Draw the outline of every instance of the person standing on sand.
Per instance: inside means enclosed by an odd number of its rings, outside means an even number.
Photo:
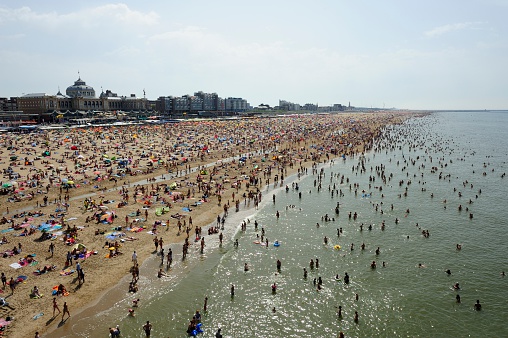
[[[68,318],[70,318],[70,313],[66,302],[65,301],[63,307],[62,322],[64,321],[64,317],[67,312]]]
[[[163,246],[164,242],[161,236],[159,240],[159,245],[161,252],[162,256],[163,254]]]
[[[56,299],[56,297],[54,297],[53,300],[53,319],[55,316],[55,310],[58,310],[59,311],[58,314],[62,313],[61,312],[61,311],[58,306]]]
[[[79,277],[80,274],[82,269],[80,264],[79,261],[76,263],[76,270],[78,274]]]
[[[13,278],[12,276],[9,282],[9,286],[11,290],[11,294],[13,294],[16,286]]]
[[[51,253],[51,257],[53,257],[54,251],[54,247],[55,247],[53,242],[51,243],[50,243],[48,251]]]
[[[157,236],[153,239],[153,240],[155,247],[155,253],[157,253],[158,249],[159,242]]]

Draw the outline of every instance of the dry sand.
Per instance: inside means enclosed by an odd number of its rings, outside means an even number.
[[[196,226],[204,228],[222,214],[224,205],[230,203],[230,212],[234,212],[236,199],[243,201],[242,195],[260,188],[267,183],[273,184],[275,174],[289,176],[301,168],[345,154],[349,156],[368,150],[372,140],[385,125],[399,123],[411,115],[402,111],[371,114],[343,114],[220,121],[192,121],[168,125],[86,128],[47,131],[40,134],[1,134],[0,169],[5,173],[1,184],[6,186],[1,200],[0,213],[5,216],[0,229],[8,242],[0,246],[2,253],[21,244],[22,253],[0,259],[0,272],[5,273],[7,280],[24,275],[27,279],[17,284],[13,295],[8,285],[0,290],[9,305],[0,307],[0,318],[13,317],[11,323],[5,327],[4,336],[29,337],[49,331],[58,337],[58,327],[72,321],[75,315],[130,272],[132,252],[136,250],[139,263],[154,254],[153,236],[163,237],[165,246],[186,239],[185,227],[178,233],[177,219],[170,216],[178,213],[186,216],[180,220],[188,226],[190,216],[193,222],[192,237]],[[67,254],[73,247],[64,241],[66,231],[76,229],[75,242],[83,244],[91,255],[85,259],[72,260],[71,269],[75,269],[78,260],[85,273],[85,283],[79,285],[76,272],[62,276]],[[68,303],[71,317],[61,324],[61,314],[53,318],[52,287],[62,283],[70,294],[56,297],[61,311],[64,301]],[[51,220],[63,228],[49,233],[57,235],[42,241],[39,226]],[[97,223],[93,216],[101,211],[114,213],[110,223]],[[16,269],[10,266],[31,254],[36,262]],[[107,242],[119,242],[119,254],[112,258],[105,258],[110,252]],[[155,214],[156,208],[163,206],[161,199],[171,204],[170,212],[159,216]],[[209,196],[204,203],[198,180],[209,185]],[[47,265],[56,265],[56,270],[40,275],[33,273]],[[111,241],[104,236],[121,226],[117,234],[126,234]],[[156,235],[146,234],[157,220],[167,226],[158,226]],[[43,298],[32,299],[29,294],[36,285]],[[127,159],[130,170],[118,169],[119,159]],[[85,196],[95,203],[96,207],[84,208]],[[215,162],[202,174],[195,168]],[[125,196],[120,192],[126,188],[128,199],[125,206],[119,207]],[[188,213],[181,209],[203,200]],[[5,174],[8,167],[18,174],[19,178]],[[145,227],[141,232],[130,232],[129,227]],[[19,215],[22,211],[33,213],[40,211],[43,215]],[[62,181],[73,181],[72,188],[66,189]],[[258,178],[258,186],[248,185],[250,179]],[[235,156],[246,156],[246,162],[231,159]],[[35,233],[25,236],[19,235],[32,228]],[[142,215],[125,217],[139,209]],[[48,251],[51,242],[55,246],[53,256]],[[176,184],[177,188],[165,192],[165,188]],[[148,216],[145,221],[133,222],[145,218],[145,209]],[[174,196],[185,196],[183,202]],[[137,185],[138,191],[134,202],[134,193]],[[51,156],[41,156],[48,150]],[[18,230],[11,230],[15,226],[23,226]],[[49,204],[43,204],[45,195]]]

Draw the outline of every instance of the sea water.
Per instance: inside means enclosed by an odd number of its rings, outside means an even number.
[[[199,243],[192,244],[187,260],[181,261],[181,244],[172,245],[175,263],[167,278],[155,278],[160,259],[155,257],[144,264],[141,271],[140,290],[136,295],[127,295],[127,278],[100,303],[54,332],[54,336],[107,337],[108,327],[120,325],[123,337],[144,337],[142,326],[148,319],[153,325],[152,337],[185,337],[188,323],[197,309],[202,313],[203,337],[213,337],[220,326],[224,337],[336,337],[340,330],[350,337],[508,337],[507,305],[508,281],[500,272],[508,270],[507,242],[508,238],[506,200],[508,180],[501,175],[508,170],[507,112],[445,112],[412,119],[399,126],[386,128],[393,141],[377,152],[369,152],[363,157],[340,159],[320,166],[323,170],[320,190],[318,176],[309,168],[306,175],[289,177],[283,186],[262,188],[263,199],[258,210],[245,206],[238,214],[231,210],[224,227],[224,243],[219,245],[218,235],[205,236],[206,246],[203,254],[199,254]],[[134,318],[127,315],[132,299],[140,297],[141,301]],[[263,227],[269,246],[254,244]],[[310,269],[309,261],[319,259],[319,268]],[[384,167],[385,184],[375,170]],[[319,291],[313,281],[320,277],[324,281]],[[240,230],[240,222],[249,220],[246,232]],[[483,310],[475,312],[473,305],[479,299]],[[345,285],[341,279],[347,271],[351,282]],[[202,311],[205,296],[209,298],[207,312]],[[283,264],[279,273],[276,267],[277,259]],[[274,282],[278,286],[275,294],[270,288]],[[342,318],[337,315],[338,305],[342,307]],[[245,262],[251,267],[248,272],[243,271]],[[234,298],[230,293],[231,284],[235,286]],[[460,283],[460,291],[452,288],[455,283]],[[281,242],[279,247],[272,246],[275,239]],[[429,230],[429,237],[422,236],[423,230]],[[323,221],[324,214],[335,220]],[[254,221],[259,222],[258,231],[254,230]],[[308,271],[307,279],[302,275],[305,267]],[[456,302],[456,294],[461,295],[461,303]],[[372,261],[377,262],[377,268],[371,268]],[[237,238],[240,246],[232,245]],[[339,215],[334,211],[339,203]],[[357,218],[347,216],[357,212]],[[299,183],[298,191],[292,183]],[[354,320],[355,310],[359,321]]]

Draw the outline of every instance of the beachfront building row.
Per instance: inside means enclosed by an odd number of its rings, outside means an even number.
[[[95,88],[88,85],[80,77],[62,94],[59,89],[56,94],[38,93],[31,93],[15,98],[0,98],[0,122],[11,125],[17,124],[63,122],[71,122],[88,123],[92,119],[144,120],[152,116],[165,116],[174,118],[205,117],[225,116],[249,111],[253,108],[245,99],[229,97],[225,99],[220,97],[215,93],[205,93],[201,91],[197,92],[192,95],[160,97],[156,100],[149,100],[145,97],[140,98],[133,94],[126,96],[120,96],[110,90],[102,91],[97,98]]]
[[[22,111],[18,109],[18,97],[5,98],[0,98],[0,126],[8,125],[12,126],[24,124],[33,124],[38,123],[39,119],[39,114],[33,114]]]
[[[97,97],[93,87],[89,86],[80,77],[73,84],[67,88],[66,94],[62,94],[59,90],[56,94],[38,93],[30,93],[16,98],[17,110],[34,118],[36,123],[49,122],[53,122],[57,116],[71,112],[91,115],[108,112],[127,111],[145,112],[151,110],[151,103],[145,98],[139,98],[132,94],[129,96],[119,96],[108,89]]]
[[[193,115],[207,117],[231,115],[246,112],[252,110],[252,108],[246,100],[242,98],[235,98],[231,97],[227,98],[220,98],[217,93],[205,93],[200,91],[193,94],[195,95],[185,95],[177,97],[173,96],[169,96],[159,97],[156,102],[156,110],[164,116],[179,117],[187,115]]]
[[[341,104],[336,104],[329,106],[318,106],[318,104],[307,103],[302,106],[299,104],[291,102],[284,100],[279,100],[279,106],[275,109],[286,111],[296,111],[319,112],[333,112],[344,111],[346,107]]]

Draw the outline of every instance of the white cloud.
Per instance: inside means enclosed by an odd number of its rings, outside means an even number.
[[[424,32],[425,36],[430,37],[430,38],[435,37],[455,31],[463,30],[468,29],[477,29],[483,23],[479,22],[465,22],[461,23],[449,24],[437,27],[431,30]]]
[[[82,10],[66,13],[62,13],[54,11],[42,12],[37,12],[26,6],[14,9],[8,8],[0,8],[0,24],[13,24],[20,23],[34,25],[38,25],[46,28],[75,27],[84,27],[97,26],[104,23],[126,24],[126,26],[139,25],[153,25],[159,22],[159,15],[152,11],[146,13],[130,9],[127,4],[109,4],[101,6],[81,9]]]
[[[256,73],[260,71],[272,71],[276,73],[287,72],[286,76],[291,76],[291,72],[297,75],[307,70],[317,71],[325,68],[328,72],[338,68],[341,69],[358,63],[359,56],[345,55],[322,48],[316,48],[311,46],[303,48],[297,45],[293,45],[280,41],[273,41],[264,43],[256,42],[235,42],[222,35],[212,32],[197,26],[189,26],[155,35],[148,38],[147,43],[150,48],[157,49],[168,49],[167,53],[184,55],[189,64],[198,60],[200,65],[206,66],[234,68],[240,71]]]

